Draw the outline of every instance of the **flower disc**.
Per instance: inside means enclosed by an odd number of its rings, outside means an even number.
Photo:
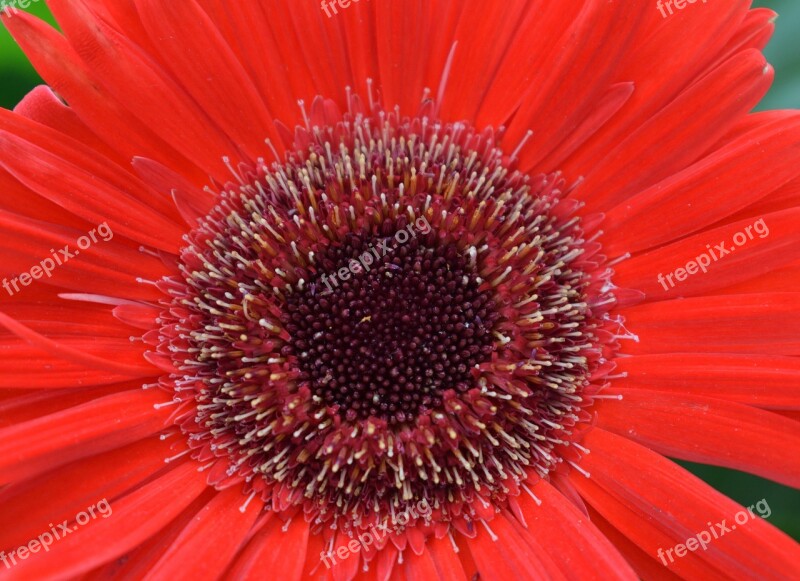
[[[181,274],[160,283],[170,296],[162,319],[161,348],[181,371],[170,380],[184,407],[175,420],[188,435],[196,457],[208,464],[210,482],[222,488],[243,482],[251,495],[260,494],[278,513],[302,510],[319,524],[330,521],[347,532],[387,520],[399,511],[413,514],[408,525],[440,523],[471,529],[473,520],[488,519],[526,484],[577,458],[574,443],[608,356],[615,347],[604,316],[613,299],[597,245],[586,240],[573,204],[563,201],[564,181],[558,174],[524,177],[497,147],[492,130],[479,134],[466,125],[359,110],[356,99],[352,111],[334,123],[299,132],[296,149],[283,164],[243,169],[237,183],[223,187],[222,201],[189,237],[181,258]],[[433,508],[423,514],[409,510],[420,505]]]

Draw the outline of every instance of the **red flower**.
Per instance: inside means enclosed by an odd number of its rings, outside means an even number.
[[[760,52],[772,32],[773,12],[749,9],[749,2],[698,4],[670,15],[648,2],[594,1],[424,2],[219,2],[215,0],[50,0],[63,34],[24,13],[7,14],[4,21],[49,85],[30,93],[14,112],[0,111],[4,300],[0,307],[5,372],[0,380],[0,570],[7,578],[354,579],[766,578],[797,577],[798,545],[768,523],[768,498],[742,508],[663,456],[743,469],[795,487],[800,482],[798,269],[800,115],[790,111],[748,114],[769,87],[773,74]]]

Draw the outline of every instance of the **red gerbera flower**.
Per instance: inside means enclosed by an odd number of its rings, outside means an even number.
[[[791,111],[748,114],[770,86],[772,71],[760,52],[772,32],[773,13],[742,1],[699,4],[669,15],[649,2],[582,0],[305,2],[189,0],[49,0],[63,34],[24,13],[6,14],[5,23],[50,86],[37,88],[12,112],[0,111],[4,300],[0,308],[4,368],[0,394],[0,572],[10,579],[336,579],[791,578],[798,575],[798,544],[767,523],[767,498],[742,508],[663,456],[742,469],[796,487],[800,481],[799,309],[800,115]]]

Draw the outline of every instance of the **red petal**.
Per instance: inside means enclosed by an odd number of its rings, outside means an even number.
[[[60,341],[43,336],[27,326],[13,319],[4,313],[0,312],[0,325],[38,349],[64,359],[79,363],[93,368],[124,375],[129,378],[152,376],[154,369],[146,365],[138,364],[141,360],[133,350],[128,349],[128,355],[133,356],[134,362],[114,361],[92,354],[88,353],[87,349],[97,346],[98,341],[92,341],[92,337],[79,337],[74,341],[64,340]],[[113,344],[113,340],[107,340],[108,344]]]
[[[146,245],[173,253],[182,246],[181,238],[185,229],[155,210],[147,203],[136,198],[127,191],[101,179],[86,168],[75,165],[32,143],[5,132],[0,132],[0,151],[15,151],[18,157],[11,161],[1,160],[7,171],[32,190],[69,211],[94,224],[108,223],[114,233]]]
[[[263,501],[256,497],[250,501],[245,510],[241,510],[247,498],[243,495],[240,487],[232,487],[219,493],[204,507],[197,514],[148,573],[147,579],[208,578],[219,578],[233,559],[263,507]]]
[[[586,500],[612,524],[656,559],[671,548],[724,521],[729,525],[745,509],[675,464],[656,453],[626,439],[597,428],[587,434],[583,443],[592,451],[581,460],[581,467],[591,473],[591,480],[574,471],[570,477]],[[748,516],[746,523],[710,541],[705,551],[695,550],[669,564],[670,569],[682,576],[695,577],[708,565],[733,578],[747,578],[757,574],[760,579],[793,579],[800,554],[800,548],[793,540],[761,518]]]
[[[187,175],[198,176],[199,170],[160,139],[143,123],[136,119],[91,78],[90,72],[64,37],[48,24],[24,12],[20,12],[12,18],[4,18],[4,23],[31,60],[32,64],[56,93],[66,100],[82,121],[105,142],[117,150],[124,159],[130,159],[137,155],[155,159]]]
[[[360,551],[352,552],[347,545],[354,540],[339,530],[336,535],[332,550],[333,556],[328,555],[332,562],[331,571],[334,581],[351,581],[358,572],[361,559]],[[339,552],[344,547],[346,551]]]
[[[111,512],[107,518],[97,518],[82,526],[76,526],[72,533],[52,544],[48,552],[39,552],[36,557],[20,562],[7,573],[9,579],[74,578],[125,553],[143,542],[164,527],[206,489],[205,481],[197,472],[197,465],[187,461],[159,478],[121,498],[110,502]]]
[[[523,511],[529,533],[544,548],[569,579],[585,579],[596,577],[607,579],[625,579],[636,580],[637,576],[615,548],[589,520],[588,517],[567,500],[552,485],[541,479],[531,490],[542,503],[538,504],[528,494],[522,493],[517,499]]]
[[[610,87],[591,104],[591,109],[577,126],[571,127],[565,138],[554,151],[548,154],[540,163],[542,167],[561,167],[565,159],[574,153],[616,114],[623,108],[635,91],[634,83],[626,82],[614,84]],[[610,224],[610,219],[603,222],[605,228]]]
[[[7,526],[0,528],[0,547],[8,548],[26,543],[49,529],[49,524],[73,518],[79,512],[103,498],[113,499],[165,468],[164,459],[175,454],[171,448],[172,444],[157,437],[151,437],[132,444],[81,460],[42,474],[31,480],[11,484],[0,493],[0,511]]]
[[[458,42],[455,52],[447,87],[441,107],[453,119],[475,119],[485,93],[492,87],[497,68],[507,59],[507,48],[519,33],[519,22],[526,20],[527,13],[540,12],[539,7],[533,8],[529,2],[515,0],[498,3],[464,2],[453,40]],[[401,33],[392,38],[393,46],[386,43],[386,48],[395,60],[397,71],[391,71],[394,83],[387,95],[396,95],[406,82],[404,73],[411,72],[408,76],[414,78],[415,61],[420,55],[403,49],[405,41]],[[404,7],[388,3],[386,13],[393,12],[392,17],[400,16]],[[424,55],[425,49],[424,44],[432,41],[422,37],[415,49]],[[415,84],[421,95],[422,85],[418,84],[422,79],[422,74],[415,72],[418,79]],[[390,25],[391,21],[388,17],[384,22],[379,21],[377,26]],[[487,38],[493,38],[492,44],[483,41]],[[421,28],[417,24],[411,28]],[[444,34],[452,31],[442,30]]]
[[[163,403],[166,398],[165,394],[157,391],[133,390],[112,395],[44,417],[0,430],[0,481],[5,483],[30,477],[61,465],[131,443],[163,429],[168,412],[154,409],[154,404]]]
[[[21,116],[0,110],[0,128],[11,136],[10,145],[17,155],[7,164],[15,166],[27,161],[24,156],[25,150],[14,150],[24,142],[43,151],[57,160],[57,167],[65,172],[67,167],[73,167],[89,174],[100,183],[117,191],[119,196],[135,203],[137,202],[149,212],[157,214],[160,221],[175,217],[175,210],[166,198],[138,179],[129,169],[127,159],[123,167],[116,164],[110,159],[105,158],[95,149],[85,146],[71,137],[30,121]],[[79,191],[76,195],[82,198],[85,194]],[[53,170],[48,167],[40,171]]]
[[[40,85],[27,94],[14,109],[15,113],[47,126],[70,138],[75,139],[92,149],[98,151],[117,164],[124,167],[128,161],[115,150],[107,145],[82,122],[75,112],[71,109],[56,95],[51,87]]]
[[[718,465],[745,471],[791,486],[800,487],[800,454],[786,454],[786,450],[800,449],[800,424],[772,413],[740,404],[685,394],[672,394],[639,389],[615,389],[622,397],[622,401],[604,399],[596,406],[599,426],[645,445],[666,456],[697,462]]]
[[[116,318],[125,323],[136,328],[144,330],[149,330],[157,328],[157,319],[161,313],[160,309],[148,305],[140,304],[125,304],[116,306],[113,310],[113,313]]]
[[[735,215],[728,219],[728,221],[733,221],[746,218],[759,218],[764,215],[782,210],[791,209],[800,206],[800,177],[792,180],[766,197],[754,203]]]
[[[719,289],[760,276],[800,258],[800,232],[797,227],[800,216],[800,208],[762,216],[760,225],[754,225],[754,219],[747,219],[702,232],[665,246],[624,261],[616,267],[615,284],[625,288],[634,288],[645,292],[649,300],[709,294]],[[684,271],[680,279],[675,272],[679,267]],[[686,268],[689,262],[694,262],[693,272]],[[705,263],[705,273],[699,264],[702,259]],[[719,246],[723,245],[725,254]]]
[[[597,113],[596,107],[613,83],[631,81],[626,77],[618,77],[617,67],[608,67],[607,62],[617,62],[629,52],[641,30],[642,22],[651,12],[641,5],[629,4],[606,4],[594,2],[582,2],[578,13],[572,16],[570,4],[561,15],[562,20],[553,32],[565,34],[554,43],[559,52],[546,59],[552,64],[543,68],[539,62],[533,67],[542,77],[528,82],[520,104],[520,108],[509,123],[507,141],[512,144],[520,142],[529,129],[534,132],[537,146],[524,148],[520,157],[520,166],[524,171],[536,168],[546,171],[554,171],[560,168],[542,164],[543,160],[559,146],[574,136],[581,125],[588,122],[592,133],[603,125],[588,121]],[[584,141],[592,136],[585,133],[579,137]],[[564,70],[572,71],[565,76]]]
[[[449,538],[439,539],[433,538],[428,541],[428,548],[435,564],[440,578],[455,581],[468,581],[469,578],[461,561],[459,555],[455,550]]]
[[[728,130],[735,119],[751,110],[762,98],[771,84],[773,72],[760,52],[751,50],[736,55],[705,76],[699,79],[665,108],[653,116],[615,147],[608,151],[600,162],[583,167],[591,168],[584,184],[576,192],[576,198],[586,201],[592,212],[606,211],[624,201],[633,194],[677,172],[696,160]],[[708,95],[715,95],[714,103],[709,102]]]
[[[698,352],[709,353],[736,353],[778,355],[800,355],[800,338],[796,332],[800,327],[800,302],[796,293],[765,293],[759,294],[711,296],[674,300],[635,306],[624,310],[626,327],[638,336],[638,342],[626,342],[623,349],[630,354]]]
[[[221,156],[235,154],[237,148],[230,140],[176,82],[137,46],[98,17],[86,5],[85,0],[51,0],[49,6],[74,49],[80,54],[92,75],[92,80],[100,85],[118,102],[161,138],[210,174],[219,177],[229,175]],[[160,156],[138,151],[136,154],[159,160]],[[131,86],[147,86],[147,91],[130,91]]]
[[[212,488],[208,487],[195,499],[174,519],[170,523],[144,542],[133,548],[114,560],[104,564],[85,577],[82,581],[110,581],[120,579],[144,579],[150,570],[159,560],[181,533],[191,522],[199,512],[218,493]]]
[[[322,561],[323,554],[327,553],[330,547],[329,542],[324,538],[322,534],[309,534],[307,537],[307,546],[305,562],[302,566],[302,575],[300,578],[306,581],[331,581],[332,575],[330,569],[325,566]],[[230,577],[225,581],[236,581],[235,578]]]
[[[173,75],[205,113],[252,159],[264,156],[267,149],[264,143],[265,138],[277,139],[272,119],[249,77],[211,19],[200,8],[194,0],[184,0],[179,3],[172,3],[166,10],[163,0],[137,0],[136,4],[144,26]]]
[[[646,389],[668,392],[677,395],[690,395],[710,397],[770,409],[800,409],[800,358],[764,355],[732,354],[673,353],[616,358],[616,373],[627,375],[614,380],[613,389],[619,388]]]
[[[680,581],[682,577],[679,577],[669,569],[646,553],[615,528],[595,510],[589,507],[589,511],[592,521],[597,527],[626,559],[642,579],[664,581]]]
[[[655,7],[641,6],[648,21],[639,27],[634,49],[623,54],[616,66],[616,80],[634,82],[635,92],[627,106],[562,168],[566,175],[578,176],[603,161],[616,146],[638,130],[652,118],[675,102],[700,78],[706,75],[730,55],[727,45],[745,20],[749,6],[748,2],[705,4],[702,10],[687,10],[664,19]],[[561,104],[553,101],[547,115],[558,115]],[[634,158],[619,161],[632,164],[638,157],[639,152],[633,152]],[[660,63],[658,74],[653,74],[653,63]],[[683,125],[684,118],[674,119],[679,125]],[[707,104],[707,95],[702,95],[700,100]],[[683,42],[687,38],[693,38],[691,43]]]
[[[298,581],[303,578],[303,568],[309,546],[309,527],[301,515],[297,514],[287,526],[278,518],[272,518],[261,531],[256,534],[237,558],[226,578],[239,581],[263,579],[267,571],[272,578],[290,581]],[[325,568],[320,564],[320,568]]]
[[[77,230],[0,211],[0,225],[3,229],[0,240],[5,258],[5,267],[18,273],[31,271],[37,265],[41,271],[38,281],[26,289],[16,277],[11,276],[3,282],[5,292],[19,294],[24,290],[24,299],[31,295],[31,286],[51,285],[66,290],[139,300],[157,300],[164,297],[153,285],[137,284],[137,276],[152,281],[160,279],[167,271],[163,264],[144,254],[137,247],[120,240],[108,245],[101,237],[96,237],[99,242],[82,251],[76,247],[77,239],[87,234],[89,228]],[[135,273],[120,268],[120,264],[126,264],[135,269]],[[74,254],[77,249],[82,256]],[[54,301],[58,297],[47,297]]]
[[[588,504],[590,510],[594,509],[621,531],[622,535],[642,553],[644,557],[668,573],[672,573],[682,579],[697,579],[723,581],[731,578],[723,575],[720,571],[702,559],[702,555],[690,552],[683,557],[669,561],[665,552],[680,542],[685,542],[686,537],[676,540],[680,535],[664,529],[662,525],[652,517],[641,513],[635,506],[627,504],[598,485],[590,479],[585,479],[577,485]],[[664,561],[659,560],[659,555],[664,556]],[[578,479],[576,473],[573,478]]]
[[[755,48],[761,50],[765,48],[775,29],[775,22],[778,17],[777,13],[767,8],[755,8],[748,11],[737,33],[728,43],[727,48],[730,54],[749,48]]]
[[[800,114],[758,126],[692,166],[672,176],[610,210],[604,222],[605,238],[604,251],[613,257],[628,252],[633,253],[678,239],[715,223],[774,191],[796,176],[799,172],[796,161],[800,153]],[[753,172],[753,168],[769,166],[770,172]],[[708,241],[716,242],[716,236],[709,236]]]
[[[404,552],[404,560],[405,576],[408,581],[434,581],[439,580],[444,581],[454,579],[449,576],[442,576],[433,557],[431,552],[425,549],[422,554],[418,556],[411,551]]]
[[[15,390],[18,396],[0,401],[0,429],[13,424],[21,423],[58,412],[126,389],[141,387],[130,383],[86,388],[77,388],[66,390]]]
[[[490,581],[497,581],[517,578],[526,579],[530,578],[541,579],[565,579],[564,574],[549,556],[545,547],[540,546],[528,535],[512,524],[511,520],[502,513],[498,513],[496,517],[488,524],[497,538],[493,540],[492,536],[485,530],[479,530],[475,538],[465,540],[475,561],[481,578]],[[475,523],[475,527],[482,527],[480,523]]]

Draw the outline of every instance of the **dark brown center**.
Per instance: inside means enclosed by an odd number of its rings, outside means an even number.
[[[480,288],[481,281],[459,250],[452,244],[438,244],[436,235],[427,225],[385,224],[381,232],[392,231],[390,235],[348,233],[343,243],[328,248],[318,259],[320,273],[313,282],[288,298],[284,313],[284,324],[291,338],[284,355],[296,357],[301,371],[300,381],[309,383],[313,392],[328,406],[339,405],[339,413],[349,421],[374,417],[396,424],[411,421],[426,410],[441,407],[443,392],[448,389],[464,392],[473,387],[471,372],[477,365],[489,359],[493,350],[492,327],[497,317],[491,293]]]

